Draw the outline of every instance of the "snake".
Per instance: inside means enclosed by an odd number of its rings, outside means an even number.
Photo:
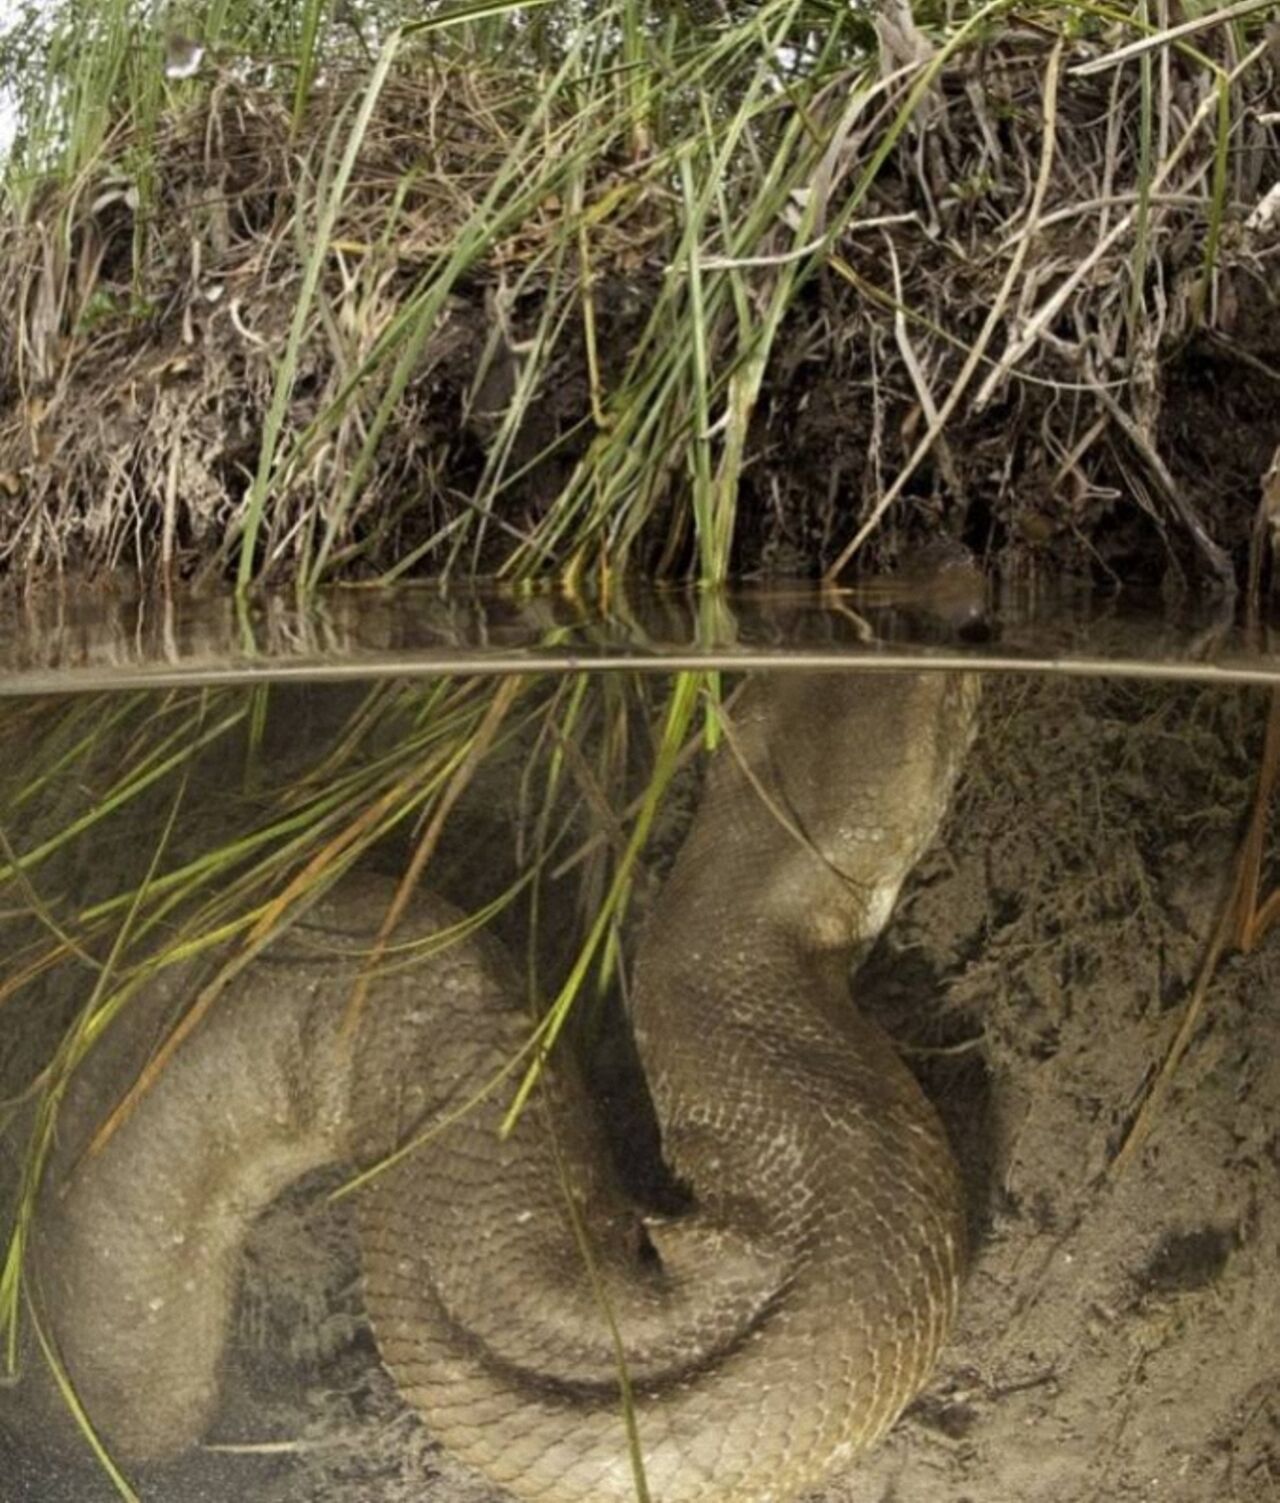
[[[539,1503],[782,1503],[820,1485],[885,1433],[929,1377],[954,1316],[966,1255],[962,1180],[939,1119],[884,1032],[857,1007],[857,970],[949,807],[976,721],[977,679],[963,672],[761,673],[748,678],[707,769],[691,824],[635,941],[627,1009],[678,1207],[638,1203],[601,1140],[598,1105],[568,1050],[552,1050],[526,1108],[508,1122],[532,1036],[527,985],[501,943],[421,884],[372,970],[369,956],[396,889],[394,878],[353,866],[237,972],[103,1143],[99,1129],[207,982],[209,959],[158,970],[95,1044],[68,1084],[26,1254],[32,1302],[88,1420],[119,1463],[168,1459],[199,1443],[215,1417],[243,1247],[255,1217],[300,1176],[329,1165],[371,1169],[352,1193],[365,1305],[382,1363],[436,1440],[514,1499]]]

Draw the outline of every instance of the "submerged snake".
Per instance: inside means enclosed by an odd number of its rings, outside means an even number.
[[[778,1503],[814,1486],[885,1431],[926,1379],[953,1314],[963,1254],[962,1192],[940,1124],[886,1038],[849,999],[849,965],[885,925],[901,883],[937,830],[972,734],[977,681],[961,674],[762,675],[750,682],[709,772],[697,814],[638,944],[629,1009],[669,1168],[691,1196],[686,1213],[661,1217],[638,1210],[620,1188],[573,1065],[560,1060],[509,1138],[497,1135],[520,1071],[482,1093],[529,1038],[522,989],[498,944],[474,935],[412,964],[408,945],[457,920],[446,903],[422,893],[404,915],[350,1045],[341,1025],[354,981],[391,898],[388,879],[351,872],[239,975],[99,1155],[83,1156],[94,1130],[201,983],[197,971],[161,972],[94,1049],[69,1091],[29,1253],[30,1288],[88,1415],[114,1455],[131,1462],[169,1456],[199,1441],[215,1409],[240,1251],[251,1220],[294,1178],[325,1163],[371,1164],[433,1124],[445,1123],[430,1141],[372,1179],[354,1198],[367,1307],[383,1362],[440,1442],[518,1498],[536,1503],[628,1503],[638,1495],[610,1314],[624,1353],[634,1431],[652,1503]]]

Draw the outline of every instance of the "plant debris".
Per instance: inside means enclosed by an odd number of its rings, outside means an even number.
[[[380,70],[333,71],[298,114],[283,91],[209,63],[153,126],[116,119],[89,169],[69,180],[12,177],[0,235],[0,568],[17,583],[131,567],[173,580],[384,580],[415,575],[569,576],[627,568],[686,578],[837,572],[892,563],[921,537],[945,534],[1004,567],[1088,571],[1101,581],[1206,578],[1225,588],[1243,570],[1261,485],[1280,443],[1280,217],[1271,211],[1280,175],[1277,58],[1260,16],[1119,56],[1125,29],[1065,20],[1060,8],[1015,13],[993,30],[968,14],[945,31],[853,28],[815,53],[786,30],[794,8],[769,0],[757,14],[672,53],[639,105],[626,71],[577,76],[404,47]]]

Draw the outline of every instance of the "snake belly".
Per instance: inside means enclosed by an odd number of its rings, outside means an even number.
[[[90,1420],[118,1459],[138,1463],[174,1455],[200,1440],[214,1415],[243,1239],[257,1214],[299,1175],[328,1164],[373,1164],[425,1131],[429,1139],[375,1176],[354,1197],[367,1310],[382,1358],[401,1392],[444,1446],[527,1503],[631,1503],[638,1451],[652,1503],[782,1503],[817,1485],[886,1430],[927,1378],[955,1311],[965,1218],[958,1174],[939,1121],[890,1044],[850,998],[850,966],[886,924],[901,884],[937,831],[972,736],[978,692],[970,674],[759,675],[748,683],[709,770],[698,811],[637,945],[629,1011],[669,1167],[691,1196],[687,1213],[657,1218],[627,1198],[593,1123],[593,1105],[570,1059],[555,1057],[512,1134],[498,1134],[522,1072],[510,1067],[531,1033],[523,988],[503,948],[483,934],[413,955],[460,916],[435,894],[418,893],[397,927],[395,961],[375,974],[354,1032],[343,1026],[353,986],[392,896],[391,880],[358,870],[343,877],[235,979],[100,1152],[85,1153],[100,1124],[201,986],[193,966],[162,972],[129,1005],[71,1081],[29,1248],[29,1287]],[[625,1355],[632,1435],[622,1406],[615,1330]]]

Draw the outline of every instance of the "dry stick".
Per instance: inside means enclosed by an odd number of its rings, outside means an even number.
[[[1280,886],[1273,889],[1264,902],[1250,911],[1242,911],[1240,924],[1239,947],[1246,953],[1251,951],[1266,931],[1280,914]]]
[[[932,391],[911,341],[907,323],[900,263],[892,237],[885,232],[884,236],[892,270],[894,293],[894,331],[896,343],[916,393],[917,400],[927,424],[932,425],[938,421],[937,410]],[[938,443],[939,463],[946,484],[956,496],[961,493],[961,485],[946,438],[939,435]]]
[[[1148,52],[1162,47],[1196,33],[1207,30],[1257,11],[1272,8],[1277,0],[1240,0],[1236,4],[1225,7],[1206,16],[1196,18],[1134,42],[1104,56],[1072,67],[1069,71],[1073,77],[1085,77],[1122,64]]]
[[[1139,194],[1135,191],[1103,193],[1091,198],[1079,200],[1042,217],[1039,226],[1042,230],[1098,211],[1134,204],[1139,200]],[[1203,208],[1212,204],[1211,195],[1173,191],[1166,193],[1151,193],[1145,196],[1148,204],[1169,207]],[[1002,252],[1015,242],[1021,231],[1004,239],[996,249]]]
[[[1062,459],[1051,480],[1051,488],[1055,490],[1071,473],[1076,472],[1082,459],[1092,445],[1099,440],[1105,431],[1107,423],[1106,416],[1098,416],[1086,429]]]
[[[177,519],[177,498],[179,478],[179,448],[175,442],[170,451],[165,481],[160,570],[161,577],[167,586],[172,583],[173,573],[174,543]]]
[[[1261,493],[1251,533],[1248,567],[1248,581],[1246,601],[1248,625],[1251,631],[1256,628],[1261,605],[1261,582],[1264,557],[1269,556],[1271,567],[1269,583],[1272,594],[1276,591],[1277,540],[1280,529],[1280,445],[1277,445],[1271,464],[1262,478]]]
[[[1238,850],[1235,874],[1178,1027],[1159,1072],[1151,1084],[1115,1156],[1104,1173],[1111,1180],[1119,1176],[1149,1132],[1154,1115],[1163,1102],[1202,1015],[1209,987],[1225,949],[1230,945],[1249,951],[1276,912],[1278,895],[1274,891],[1260,910],[1255,906],[1268,809],[1280,770],[1280,691],[1272,690],[1265,740],[1248,828]]]
[[[1024,231],[976,342],[969,352],[957,380],[904,467],[876,505],[872,513],[827,572],[824,580],[831,584],[835,580],[902,491],[908,480],[926,456],[960,401],[995,332],[1026,258],[1047,192],[1053,167],[1056,134],[1057,92],[1062,46],[1060,38],[1052,50],[1046,70],[1044,97],[1044,138],[1039,172]]]
[[[471,780],[515,698],[525,686],[525,678],[516,675],[502,681],[494,694],[465,755],[453,774],[403,875],[385,915],[368,957],[354,985],[339,1032],[341,1037],[351,1038],[364,1007],[373,975],[426,866],[435,850],[450,813]]]
[[[1200,551],[1226,593],[1234,593],[1236,587],[1234,567],[1228,552],[1215,542],[1188,501],[1159,453],[1135,420],[1122,408],[1111,393],[1098,384],[1094,387],[1095,395],[1138,452],[1159,488]]]
[[[1011,344],[989,375],[974,400],[974,411],[980,411],[990,400],[996,387],[1016,364],[1028,353],[1079,286],[1116,242],[1132,229],[1136,215],[1131,213],[1124,216],[1100,239],[1026,325],[1020,338]],[[1187,150],[1204,122],[1218,106],[1218,87],[1216,83],[1201,101],[1178,143],[1153,176],[1147,196],[1149,203]],[[1265,53],[1268,45],[1264,42],[1250,52],[1224,79],[1228,87]]]
[[[1240,902],[1237,907],[1234,942],[1246,954],[1253,949],[1273,920],[1280,905],[1280,889],[1273,890],[1264,903],[1259,906],[1257,899],[1263,850],[1266,815],[1280,770],[1280,691],[1273,690],[1265,737],[1262,764],[1242,860],[1244,872]]]

